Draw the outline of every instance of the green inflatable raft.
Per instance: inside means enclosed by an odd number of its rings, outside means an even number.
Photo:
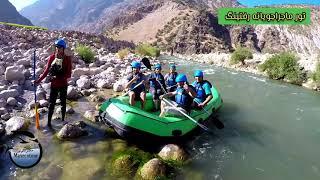
[[[109,99],[102,104],[100,108],[99,120],[112,128],[121,136],[125,138],[137,138],[141,137],[145,138],[168,139],[177,139],[181,137],[184,137],[190,134],[199,126],[186,117],[177,117],[171,116],[159,117],[160,111],[156,112],[152,112],[154,106],[151,93],[147,93],[147,100],[145,110],[141,110],[141,105],[139,101],[133,106],[129,106],[129,98],[128,96],[112,98]],[[205,107],[206,111],[202,110],[192,110],[189,115],[198,122],[201,123],[210,119],[210,116],[222,106],[222,100],[218,91],[213,86],[211,89],[213,98]],[[210,115],[206,112],[212,113]]]

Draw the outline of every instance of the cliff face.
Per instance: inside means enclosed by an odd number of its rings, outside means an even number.
[[[4,22],[20,24],[25,25],[32,25],[31,21],[19,14],[15,7],[7,0],[0,0],[0,5],[1,3],[0,10],[0,22]]]

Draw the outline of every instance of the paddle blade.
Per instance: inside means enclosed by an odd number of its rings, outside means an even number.
[[[148,58],[144,57],[141,61],[150,71],[151,69],[151,64]]]
[[[40,129],[40,122],[39,124],[40,116],[39,115],[37,106],[35,106],[35,115],[36,125],[36,129]]]

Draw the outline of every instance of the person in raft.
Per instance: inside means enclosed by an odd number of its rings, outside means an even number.
[[[175,80],[178,74],[176,71],[176,65],[174,64],[170,64],[169,69],[170,67],[170,72],[166,74],[164,78],[166,83],[168,93],[169,92],[174,92],[176,89],[177,85],[176,80]]]
[[[185,113],[189,113],[191,109],[191,107],[193,100],[196,96],[196,94],[195,90],[192,86],[188,84],[186,75],[183,74],[179,74],[176,79],[177,84],[177,88],[174,92],[170,92],[160,96],[160,99],[163,100],[163,98],[164,98],[175,96],[175,100],[174,101],[166,99],[166,100],[170,102],[170,103],[169,105],[167,102],[163,101],[161,103],[161,112],[159,116],[160,117],[167,115],[184,116],[180,112],[175,109],[179,109]],[[175,107],[172,107],[172,103]]]
[[[135,101],[140,100],[141,100],[141,109],[145,109],[144,108],[146,101],[146,80],[147,80],[145,76],[142,72],[140,72],[141,67],[141,63],[137,61],[133,61],[131,64],[132,70],[132,74],[130,74],[127,78],[128,83],[126,84],[125,89],[126,89],[131,92],[129,92],[129,101],[130,105],[134,106],[135,105]]]
[[[67,92],[68,84],[68,78],[71,78],[72,67],[72,63],[71,56],[66,56],[65,50],[67,47],[65,39],[59,39],[54,42],[55,47],[55,51],[49,58],[46,66],[43,72],[37,80],[35,80],[34,85],[39,85],[44,78],[49,74],[49,79],[51,83],[50,95],[49,100],[49,106],[48,119],[47,126],[52,128],[51,121],[55,106],[58,95],[59,95],[61,102],[62,110],[61,108],[62,117],[62,121],[65,121],[66,107]]]
[[[161,64],[156,64],[154,68],[154,72],[150,75],[149,79],[150,85],[150,91],[153,96],[153,100],[155,107],[154,111],[158,111],[160,107],[160,103],[159,96],[165,93],[166,87],[164,77],[161,72],[162,69]]]
[[[200,109],[207,105],[208,102],[213,98],[211,90],[212,85],[211,84],[209,81],[202,79],[204,78],[204,74],[203,71],[199,70],[197,70],[194,72],[194,76],[195,80],[192,84],[196,91],[196,98],[195,98],[193,103],[193,107],[197,109]]]

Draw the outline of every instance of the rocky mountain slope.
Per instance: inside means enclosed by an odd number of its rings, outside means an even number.
[[[45,8],[38,11],[45,12],[42,16],[45,18],[40,19],[42,24],[34,24],[41,25],[51,28],[59,28],[106,34],[108,36],[120,40],[134,41],[134,43],[145,42],[153,43],[165,50],[183,54],[195,54],[221,52],[231,52],[236,47],[240,45],[248,47],[257,52],[268,53],[272,53],[289,50],[305,54],[317,54],[320,48],[320,43],[319,34],[320,30],[319,17],[317,16],[320,12],[319,6],[306,6],[312,9],[312,24],[308,26],[269,26],[265,25],[249,26],[223,26],[218,24],[217,15],[217,8],[222,7],[243,7],[235,0],[224,1],[220,0],[116,0],[105,2],[101,0],[83,1],[69,0],[71,1],[61,0],[57,1],[47,0],[41,0],[36,4],[21,11],[23,14],[28,11],[31,11],[40,6]],[[39,19],[39,17],[32,17],[31,19]]]
[[[1,3],[0,10],[0,22],[4,22],[20,24],[27,25],[32,25],[31,21],[24,17],[20,14],[18,12],[14,6],[7,0],[0,0],[0,5]]]

